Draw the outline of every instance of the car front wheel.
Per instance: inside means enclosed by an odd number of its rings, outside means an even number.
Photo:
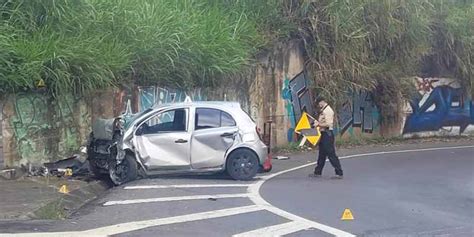
[[[248,150],[244,149],[240,149],[235,151],[231,153],[227,160],[226,168],[227,172],[233,179],[238,180],[249,180],[253,178],[257,174],[259,167],[258,157],[252,152]]]
[[[129,154],[127,154],[123,160],[118,164],[117,165],[114,161],[113,163],[109,165],[109,170],[110,178],[115,185],[120,185],[127,182],[135,180],[137,178],[138,170],[137,163],[133,156]]]

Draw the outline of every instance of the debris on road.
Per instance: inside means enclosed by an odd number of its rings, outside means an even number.
[[[42,166],[36,166],[30,163],[29,162],[26,166],[24,165],[21,166],[22,170],[25,171],[27,176],[47,176],[48,172],[46,167]]]
[[[83,156],[77,154],[68,158],[54,162],[44,163],[44,167],[46,168],[48,174],[55,176],[72,176],[89,175],[89,164]]]
[[[3,178],[7,180],[11,180],[15,179],[16,175],[16,170],[14,169],[4,169],[6,170],[1,170],[0,173],[0,178]]]
[[[19,167],[12,169],[8,169],[0,170],[0,178],[6,180],[15,180],[20,179],[26,177],[49,177],[53,176],[60,177],[73,177],[76,179],[81,179],[85,178],[89,180],[92,178],[89,161],[87,159],[87,151],[85,147],[81,147],[80,152],[64,159],[53,162],[49,162],[41,164],[33,164],[31,163],[23,164]]]
[[[281,160],[287,160],[291,158],[287,156],[286,156],[276,156],[272,159]]]

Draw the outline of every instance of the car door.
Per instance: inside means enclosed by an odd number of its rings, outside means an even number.
[[[233,144],[238,131],[238,128],[234,119],[230,114],[221,110],[209,108],[195,108],[194,125],[194,131],[192,136],[191,151],[191,165],[193,169],[199,169],[219,167],[223,165],[225,161],[225,155],[227,151]]]
[[[177,109],[172,109],[159,112],[140,124],[135,132],[134,144],[139,155],[142,159],[145,166],[149,169],[190,169],[190,143],[191,135],[189,127],[189,108],[179,108]]]

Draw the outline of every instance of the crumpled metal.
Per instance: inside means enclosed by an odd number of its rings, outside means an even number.
[[[114,123],[115,119],[102,119],[100,118],[95,121],[93,125],[92,130],[95,139],[106,140],[112,140],[114,133]]]

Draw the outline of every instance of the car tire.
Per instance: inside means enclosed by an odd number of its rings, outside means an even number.
[[[258,157],[251,151],[246,149],[240,149],[231,153],[228,158],[226,164],[226,168],[227,172],[233,179],[238,180],[251,180],[257,174],[259,167]]]
[[[96,164],[95,157],[96,156],[94,152],[92,152],[92,148],[91,147],[87,147],[87,160],[89,164],[89,169],[95,178],[100,179],[106,177],[107,177],[107,170],[102,169]]]
[[[109,165],[109,175],[112,182],[117,186],[128,182],[136,179],[138,174],[138,168],[137,163],[135,159],[132,155],[126,153],[125,157],[120,164],[115,164],[117,163],[113,162]]]
[[[100,179],[106,177],[107,173],[107,170],[104,170],[104,171],[95,164],[95,162],[94,162],[89,159],[88,161],[89,163],[89,169],[94,176],[96,178]]]

